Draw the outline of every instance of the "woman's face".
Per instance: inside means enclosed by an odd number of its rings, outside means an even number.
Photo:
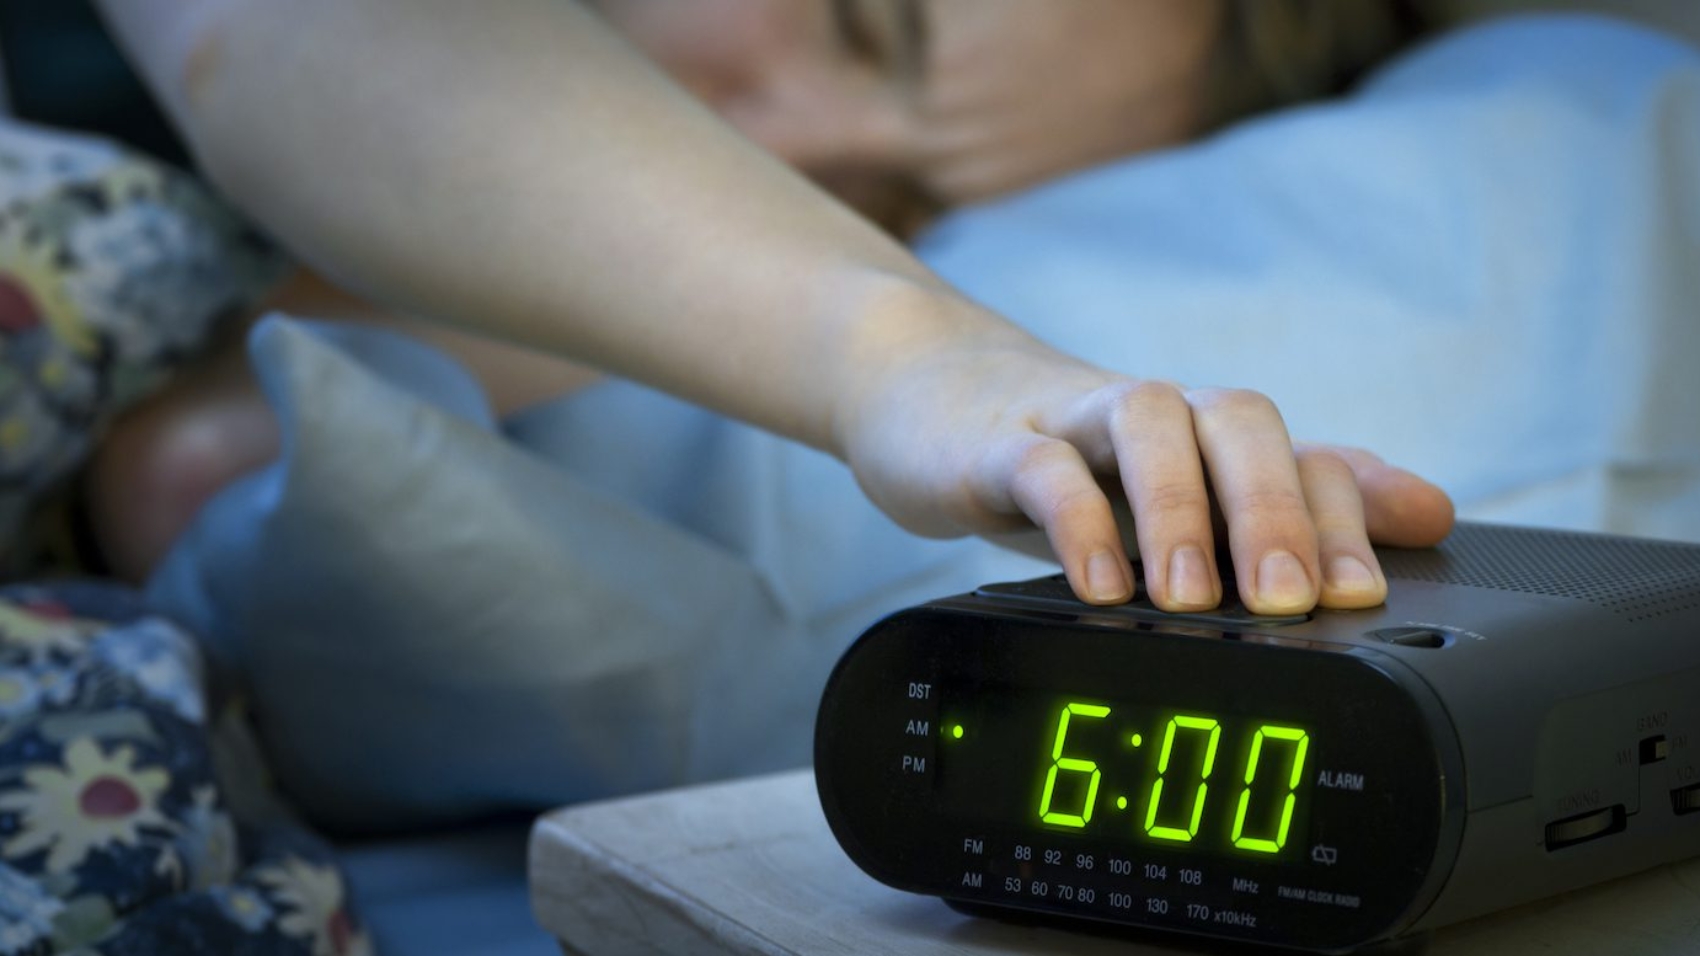
[[[970,203],[1114,157],[1184,141],[1198,126],[1207,66],[1221,13],[1219,3],[1200,0],[592,0],[609,20],[678,80],[742,132],[887,226],[904,231],[922,205]]]

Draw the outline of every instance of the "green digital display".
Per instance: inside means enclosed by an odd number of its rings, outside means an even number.
[[[1045,781],[1039,807],[1040,818],[1043,822],[1082,828],[1090,821],[1095,804],[1102,774],[1095,761],[1074,757],[1067,757],[1063,755],[1071,717],[1103,718],[1109,713],[1109,707],[1079,703],[1065,704],[1058,720],[1051,755],[1051,763]],[[1089,780],[1079,813],[1071,814],[1051,809],[1058,775],[1064,772],[1089,774]]]
[[[1302,829],[1308,766],[1312,756],[1312,734],[1302,723],[1088,699],[1035,699],[988,694],[974,713],[946,722],[949,749],[945,777],[979,782],[974,792],[961,792],[960,800],[981,802],[995,790],[1003,819],[1049,830],[1267,859],[1279,859]]]

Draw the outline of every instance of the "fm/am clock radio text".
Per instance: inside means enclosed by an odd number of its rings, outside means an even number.
[[[1332,905],[1355,909],[1361,907],[1361,900],[1359,896],[1352,894],[1337,893],[1329,891],[1286,886],[1282,885],[1277,888],[1277,896],[1282,899],[1308,903]]]

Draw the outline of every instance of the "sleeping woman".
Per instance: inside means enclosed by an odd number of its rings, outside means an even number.
[[[1379,604],[1386,591],[1370,543],[1432,544],[1450,528],[1451,504],[1437,488],[1364,452],[1293,445],[1273,405],[1260,394],[1131,378],[1055,352],[950,290],[870,222],[909,236],[941,210],[998,196],[1087,165],[1187,141],[1247,113],[1336,91],[1429,25],[1415,4],[1158,0],[707,0],[601,0],[594,11],[551,0],[480,6],[376,0],[278,6],[243,0],[129,0],[104,4],[106,16],[211,181],[306,266],[266,305],[333,318],[404,324],[446,347],[480,375],[503,412],[567,391],[604,372],[633,378],[827,451],[847,462],[872,500],[911,531],[940,536],[1040,529],[1080,597],[1097,603],[1127,600],[1134,582],[1111,501],[1125,496],[1151,599],[1170,610],[1210,607],[1222,600],[1214,521],[1221,521],[1244,603],[1262,612]],[[143,577],[214,491],[275,455],[277,432],[233,348],[212,355],[118,421],[92,462],[87,485],[97,539],[117,572]]]

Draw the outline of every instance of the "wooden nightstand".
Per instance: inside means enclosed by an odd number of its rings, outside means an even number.
[[[852,954],[1013,956],[1044,953],[1114,956],[1183,952],[1115,939],[962,916],[936,899],[897,892],[867,877],[845,857],[828,830],[808,771],[795,772],[562,809],[539,819],[530,843],[531,895],[535,916],[573,954]],[[1444,929],[1432,939],[1432,956],[1687,956],[1700,953],[1700,858]]]

